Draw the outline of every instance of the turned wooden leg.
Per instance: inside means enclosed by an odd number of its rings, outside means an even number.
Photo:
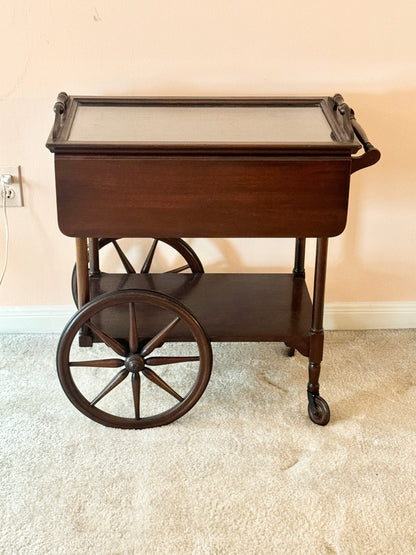
[[[77,283],[78,307],[79,309],[89,301],[89,258],[86,238],[76,238],[76,253]],[[84,327],[79,331],[79,346],[88,347],[92,345],[92,336],[88,328]]]
[[[319,396],[319,380],[321,365],[323,355],[324,334],[323,325],[324,303],[328,242],[328,238],[318,238],[317,241],[313,300],[312,323],[310,333],[309,368],[309,379],[307,388],[308,396],[308,409],[309,415],[312,421],[320,425],[325,425],[329,422],[330,414],[328,404]]]

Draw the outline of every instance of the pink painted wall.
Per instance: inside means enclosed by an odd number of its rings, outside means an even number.
[[[0,82],[0,164],[21,164],[26,207],[7,211],[10,229],[9,264],[0,292],[0,305],[50,305],[71,303],[69,282],[74,256],[74,241],[61,235],[57,227],[54,192],[53,156],[43,147],[53,121],[52,109],[57,93],[111,95],[326,95],[341,91],[374,143],[383,152],[380,164],[352,176],[349,223],[344,234],[330,242],[327,301],[416,301],[416,110],[416,49],[414,40],[415,0],[335,3],[331,0],[284,2],[273,0],[231,0],[121,1],[99,0],[94,3],[86,0],[29,2],[18,0],[2,3],[0,43],[2,78]],[[270,270],[269,254],[273,254],[277,270],[292,268],[292,241],[192,240],[192,244],[210,270],[231,271]],[[0,266],[3,258],[4,238],[3,221],[0,216]],[[313,245],[308,251],[308,265],[313,263]]]

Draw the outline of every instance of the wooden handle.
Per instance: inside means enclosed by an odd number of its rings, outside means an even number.
[[[352,140],[356,136],[363,146],[365,152],[360,156],[352,157],[351,174],[358,170],[372,165],[378,162],[381,156],[380,152],[369,140],[364,130],[357,120],[356,121],[354,110],[349,107],[345,102],[341,94],[335,94],[333,98],[334,106],[334,110],[338,110],[343,118],[344,128]]]
[[[334,106],[334,111],[337,110],[342,117],[342,122],[344,130],[348,136],[351,141],[354,137],[354,131],[351,123],[351,119],[353,112],[349,106],[345,102],[341,94],[335,94],[333,98]]]
[[[54,106],[55,118],[53,129],[53,139],[56,138],[62,125],[62,124],[66,110],[66,104],[69,97],[65,92],[61,92],[58,96],[56,102]]]
[[[379,150],[369,141],[367,136],[364,130],[355,118],[354,112],[351,110],[351,121],[352,127],[356,136],[359,140],[363,146],[365,152],[360,156],[356,157],[352,157],[351,173],[361,169],[375,164],[380,160],[381,154]]]

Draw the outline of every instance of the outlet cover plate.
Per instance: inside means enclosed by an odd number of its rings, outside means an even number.
[[[0,165],[0,175],[7,174],[11,175],[13,179],[12,184],[6,187],[13,189],[13,197],[7,199],[6,207],[22,207],[23,205],[22,185],[21,170],[20,166],[4,165]],[[1,207],[3,204],[3,192],[1,188]]]

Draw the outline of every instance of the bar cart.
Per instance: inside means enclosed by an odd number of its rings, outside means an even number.
[[[199,400],[209,381],[212,364],[211,341],[284,341],[292,354],[296,351],[309,358],[308,411],[311,421],[326,426],[330,417],[329,407],[319,392],[319,377],[323,351],[323,314],[328,238],[342,233],[347,222],[350,174],[378,162],[381,153],[372,146],[343,97],[261,98],[188,98],[78,97],[60,93],[54,107],[55,121],[46,146],[54,153],[58,219],[61,232],[76,239],[76,264],[71,284],[78,310],[62,332],[57,353],[58,376],[68,398],[84,415],[104,425],[125,428],[143,428],[164,425],[182,417]],[[295,239],[295,262],[293,272],[285,274],[206,274],[197,254],[181,237],[291,237]],[[120,238],[152,238],[151,245],[138,268],[122,247]],[[305,238],[317,238],[313,293],[311,298],[305,283]],[[121,272],[108,272],[101,268],[101,249],[113,247],[123,265]],[[152,271],[153,260],[161,246],[174,252],[175,263],[163,271]]]

